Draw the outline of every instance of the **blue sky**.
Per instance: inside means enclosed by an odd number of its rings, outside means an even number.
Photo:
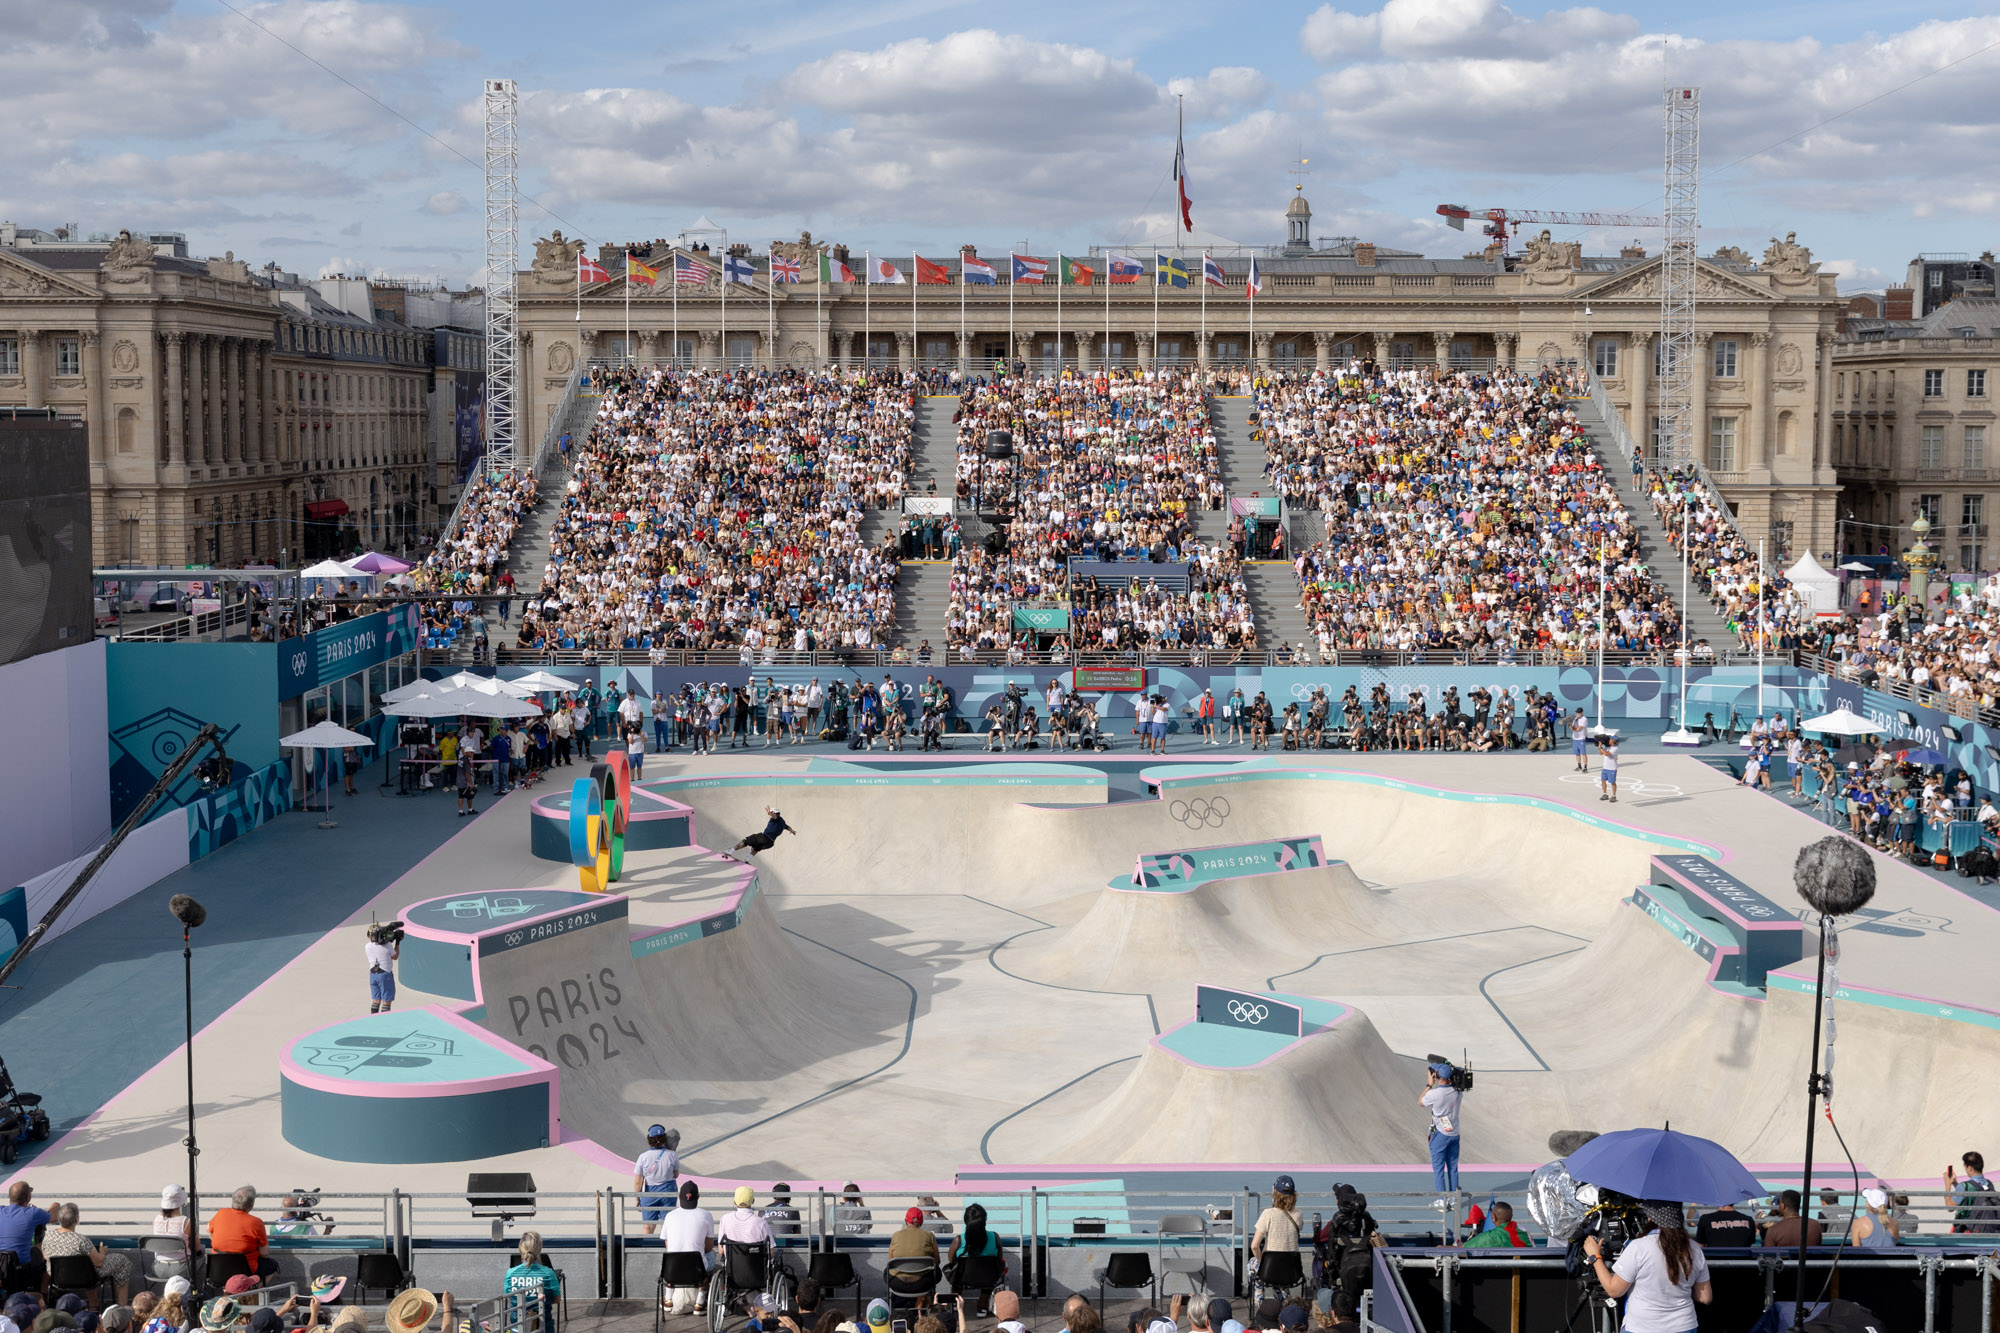
[[[1660,194],[1659,90],[1670,79],[1703,87],[1703,246],[1761,247],[1790,229],[1852,290],[1896,279],[1917,251],[1992,249],[2000,195],[1991,166],[2000,77],[2000,16],[1995,3],[1554,6],[1493,0],[1352,0],[1326,5],[880,3],[633,7],[496,0],[482,6],[327,0],[130,0],[68,5],[0,0],[0,75],[15,132],[0,141],[0,216],[27,225],[183,229],[195,250],[319,271],[476,280],[481,261],[478,80],[511,75],[522,87],[523,243],[556,227],[599,243],[670,236],[705,213],[754,246],[801,231],[884,253],[1076,249],[1104,240],[1138,248],[1170,226],[1174,95],[1184,103],[1197,226],[1251,244],[1280,239],[1291,168],[1303,153],[1317,236],[1349,235],[1444,256],[1464,253],[1476,238],[1443,230],[1436,204],[1656,213]],[[1658,233],[1557,229],[1597,252]]]

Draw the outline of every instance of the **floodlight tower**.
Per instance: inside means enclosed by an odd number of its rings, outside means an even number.
[[[1699,88],[1668,87],[1664,96],[1665,176],[1663,219],[1665,238],[1662,266],[1661,343],[1659,386],[1660,454],[1668,467],[1694,461],[1699,425],[1694,418],[1695,355],[1696,283],[1698,227],[1699,129]]]
[[[484,80],[485,297],[486,301],[485,340],[485,469],[513,474],[524,465],[517,446],[518,330],[518,193],[517,84],[511,79]]]

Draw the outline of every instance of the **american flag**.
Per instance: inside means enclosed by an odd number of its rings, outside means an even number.
[[[675,261],[675,276],[678,283],[696,285],[704,284],[712,274],[712,270],[708,265],[684,255],[677,255]]]
[[[800,283],[802,277],[801,260],[787,259],[773,254],[770,260],[770,274],[772,282]]]

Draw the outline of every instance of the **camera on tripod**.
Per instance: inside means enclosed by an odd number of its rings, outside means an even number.
[[[1442,1067],[1449,1072],[1441,1076],[1441,1083],[1462,1093],[1470,1091],[1474,1085],[1474,1076],[1472,1071],[1465,1065],[1455,1063],[1440,1055],[1431,1054],[1426,1056],[1426,1063],[1434,1068]]]

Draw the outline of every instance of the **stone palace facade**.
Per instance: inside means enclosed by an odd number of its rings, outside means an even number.
[[[1180,364],[1329,368],[1357,355],[1392,364],[1527,366],[1589,360],[1636,439],[1650,446],[1656,434],[1661,260],[1632,247],[1615,257],[1585,257],[1579,245],[1536,236],[1519,255],[1440,260],[1353,241],[1314,248],[1303,198],[1293,200],[1286,245],[1215,252],[1227,285],[1202,289],[1199,250],[1184,255],[1193,282],[1186,290],[1154,287],[1151,250],[1135,252],[1148,274],[1129,285],[1105,285],[1103,248],[1080,260],[1096,268],[1095,286],[1061,288],[1046,284],[1009,286],[1007,256],[988,257],[1000,280],[994,285],[958,286],[960,256],[926,256],[949,273],[950,283],[913,285],[911,255],[887,257],[904,274],[904,284],[816,283],[822,250],[863,271],[862,257],[805,236],[771,249],[800,263],[801,283],[767,284],[768,256],[735,247],[756,269],[753,286],[731,285],[724,308],[721,253],[655,242],[628,247],[661,272],[652,288],[625,288],[623,246],[604,246],[596,257],[613,278],[576,288],[578,242],[556,235],[537,241],[534,266],[520,273],[521,417],[529,446],[538,438],[579,361],[628,359],[690,363],[942,366],[984,372],[1001,356],[1048,368]],[[1780,553],[1831,552],[1838,487],[1829,446],[1830,369],[1841,306],[1833,279],[1790,237],[1773,242],[1760,261],[1729,247],[1699,261],[1696,442],[1752,539],[1768,532]],[[1243,283],[1254,253],[1263,283],[1253,326]],[[676,255],[707,270],[701,282],[674,282]]]

